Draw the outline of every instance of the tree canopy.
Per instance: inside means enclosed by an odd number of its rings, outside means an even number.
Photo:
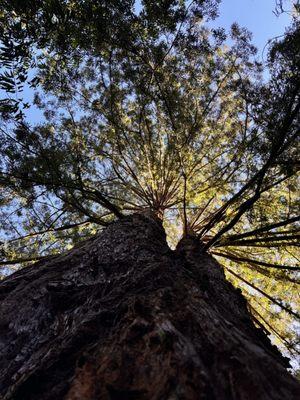
[[[196,235],[206,249],[224,265],[230,279],[241,288],[248,299],[253,319],[294,355],[300,352],[296,321],[299,317],[299,206],[297,189],[299,165],[300,87],[300,27],[297,15],[283,37],[273,41],[270,47],[266,67],[257,62],[250,32],[234,23],[228,36],[222,28],[213,28],[206,22],[216,16],[218,1],[143,1],[138,7],[134,1],[69,1],[57,0],[24,2],[1,0],[0,11],[2,40],[0,54],[3,65],[0,78],[1,89],[8,93],[1,101],[0,219],[2,244],[0,266],[15,268],[66,250],[124,215],[151,210],[163,219],[170,243],[174,246],[182,235]],[[44,121],[35,125],[26,120],[21,92],[25,84],[35,89],[35,105],[44,112]],[[268,78],[263,80],[264,69],[268,69]]]

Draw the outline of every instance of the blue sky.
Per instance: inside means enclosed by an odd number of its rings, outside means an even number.
[[[242,26],[248,28],[253,34],[253,42],[258,49],[258,55],[259,61],[262,61],[262,52],[269,39],[271,39],[284,33],[285,29],[291,22],[290,16],[286,13],[276,17],[273,12],[275,7],[275,0],[222,0],[219,11],[220,16],[215,23],[220,26],[222,26],[228,30],[233,22],[237,22]]]
[[[273,12],[275,7],[275,0],[222,0],[219,11],[220,16],[213,24],[224,28],[228,31],[233,22],[237,22],[242,26],[248,28],[253,34],[253,42],[258,49],[257,57],[259,61],[263,61],[263,52],[268,40],[283,34],[286,28],[291,22],[290,18],[287,14],[283,14],[278,17],[275,16]],[[26,112],[29,123],[34,124],[40,122],[42,118],[42,112],[33,106],[28,110]],[[25,88],[24,93],[24,99],[30,103],[32,102],[33,94],[31,90]],[[264,54],[266,57],[266,49]]]

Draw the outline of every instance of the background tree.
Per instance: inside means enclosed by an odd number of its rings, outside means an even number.
[[[38,84],[38,76],[33,76],[28,75],[36,65],[36,57],[41,49],[56,55],[58,64],[71,58],[76,58],[79,50],[96,55],[103,52],[113,44],[122,53],[139,51],[139,46],[144,35],[150,35],[153,41],[159,38],[160,32],[171,33],[175,31],[178,23],[183,23],[190,13],[194,13],[214,17],[219,0],[192,1],[190,5],[178,0],[156,2],[149,0],[144,1],[140,13],[135,12],[137,6],[133,0],[95,1],[88,1],[80,2],[53,0],[45,1],[35,0],[29,3],[18,0],[7,1],[2,0],[0,4],[1,36],[1,46],[0,59],[1,63],[0,88],[6,92],[1,100],[0,107],[1,116],[7,119],[21,121],[24,116],[23,112],[29,105],[23,101],[22,92],[25,82],[34,87]]]

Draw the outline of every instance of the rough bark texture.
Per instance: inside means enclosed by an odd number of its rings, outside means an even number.
[[[208,255],[202,252],[200,244],[191,237],[181,241],[176,251],[171,251],[167,245],[164,232],[159,222],[147,216],[135,215],[110,225],[104,232],[66,254],[36,264],[12,275],[0,283],[0,391],[2,399],[31,400],[158,399],[244,399],[266,399],[291,400],[300,398],[299,384],[285,370],[285,360],[259,329],[255,328],[248,313],[245,301],[240,292],[225,280],[222,268]]]

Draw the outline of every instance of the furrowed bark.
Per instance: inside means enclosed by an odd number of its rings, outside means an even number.
[[[199,242],[191,237],[181,240],[176,251],[169,250],[161,223],[153,217],[135,214],[112,224],[100,234],[66,254],[42,261],[15,273],[0,283],[0,392],[4,400],[39,400],[158,399],[201,399],[205,400],[252,399],[298,399],[300,394],[299,385],[286,370],[287,362],[259,328],[253,325],[244,297],[225,278],[223,270],[213,258],[204,252]]]

